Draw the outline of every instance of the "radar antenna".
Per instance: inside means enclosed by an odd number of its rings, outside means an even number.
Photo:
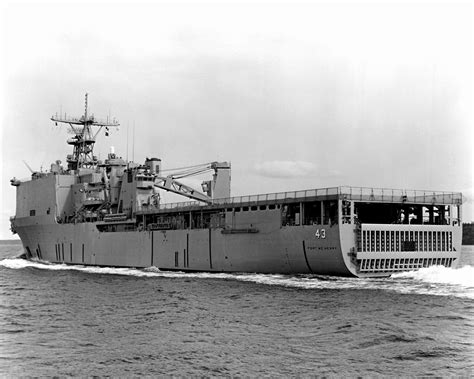
[[[79,118],[75,118],[58,115],[52,116],[50,119],[56,123],[62,123],[69,124],[74,135],[72,138],[68,139],[67,143],[73,146],[73,154],[69,154],[67,157],[68,167],[69,170],[76,170],[80,168],[95,168],[98,162],[97,157],[93,155],[93,148],[95,143],[96,137],[101,130],[105,127],[107,136],[110,128],[113,127],[117,128],[120,124],[116,119],[103,121],[95,119],[93,114],[89,116],[88,111],[88,92],[85,95],[85,110],[84,115]],[[92,126],[100,128],[94,133]]]

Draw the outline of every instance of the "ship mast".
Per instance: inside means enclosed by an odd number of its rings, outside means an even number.
[[[106,121],[95,120],[94,115],[88,116],[88,95],[86,92],[85,97],[85,111],[83,116],[79,118],[73,118],[60,115],[51,116],[51,120],[57,123],[64,123],[69,125],[74,136],[66,141],[73,146],[73,153],[67,156],[68,168],[70,170],[76,170],[80,168],[95,168],[97,164],[97,157],[93,155],[93,150],[96,138],[96,137],[104,126],[106,129],[106,135],[108,135],[109,127],[118,127],[119,123],[115,119],[111,120],[107,119]],[[92,127],[95,126],[99,128],[94,134]]]

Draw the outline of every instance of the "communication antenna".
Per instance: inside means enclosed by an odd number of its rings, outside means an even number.
[[[132,145],[132,159],[133,163],[135,161],[134,157],[134,153],[135,139],[135,122],[134,120],[133,128]]]
[[[34,175],[34,171],[30,166],[24,159],[23,162],[27,168],[28,168],[32,175],[33,173]]]
[[[129,163],[129,122],[127,122],[127,138],[126,149],[126,153],[127,167]]]
[[[113,120],[102,121],[95,119],[93,114],[89,116],[88,105],[88,95],[86,92],[85,97],[85,106],[84,115],[79,118],[74,118],[60,115],[51,117],[51,120],[56,123],[62,123],[69,124],[70,127],[74,136],[66,141],[73,146],[73,154],[67,155],[68,169],[71,170],[76,170],[83,167],[86,168],[93,168],[97,166],[97,157],[93,155],[93,149],[97,136],[104,126],[108,134],[109,127],[113,127],[117,128],[120,124],[115,119]],[[93,127],[98,127],[98,130],[94,133]]]

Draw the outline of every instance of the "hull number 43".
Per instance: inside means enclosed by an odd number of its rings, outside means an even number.
[[[326,233],[325,229],[316,229],[315,236],[318,239],[325,239],[326,237]]]

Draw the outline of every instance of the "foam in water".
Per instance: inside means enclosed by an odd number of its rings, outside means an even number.
[[[469,288],[474,289],[474,266],[465,266],[457,269],[449,268],[442,266],[430,266],[432,267],[422,268],[417,271],[413,271],[394,274],[391,276],[394,278],[405,278],[417,280],[429,283],[447,284],[463,286]]]
[[[297,276],[273,274],[229,273],[200,273],[164,272],[155,267],[150,267],[142,270],[137,269],[54,264],[38,261],[31,261],[15,258],[0,260],[0,266],[11,269],[21,269],[29,267],[57,271],[78,271],[93,274],[119,275],[139,277],[158,278],[186,278],[234,280],[246,282],[251,282],[264,285],[273,285],[311,290],[340,289],[357,290],[379,290],[394,291],[399,293],[447,296],[453,296],[474,299],[474,266],[467,266],[457,269],[435,266],[414,271],[393,274],[390,278],[341,278],[310,275]]]

